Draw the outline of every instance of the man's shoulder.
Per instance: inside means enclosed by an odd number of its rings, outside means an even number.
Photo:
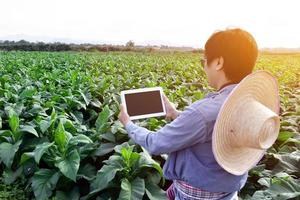
[[[223,94],[221,94],[219,95],[213,96],[199,100],[195,102],[190,105],[194,110],[196,110],[202,114],[207,120],[208,121],[214,121],[216,118],[219,112],[221,107],[225,100],[227,96]]]

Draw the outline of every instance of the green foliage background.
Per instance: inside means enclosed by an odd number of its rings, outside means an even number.
[[[188,53],[78,53],[70,52],[66,53],[32,52],[0,52],[0,171],[2,175],[0,187],[0,194],[22,199],[110,199],[165,199],[165,190],[171,182],[162,179],[162,168],[166,156],[151,156],[142,148],[131,141],[117,118],[119,112],[120,90],[156,86],[161,86],[170,100],[181,110],[191,103],[200,99],[213,89],[208,86],[205,74],[200,65],[200,54]],[[266,69],[276,76],[280,84],[281,108],[281,127],[280,134],[275,144],[268,151],[258,166],[250,170],[247,184],[239,194],[241,199],[299,199],[300,193],[299,183],[300,159],[299,147],[300,117],[300,56],[296,54],[286,55],[260,55],[255,70]],[[151,130],[156,130],[168,123],[162,118],[153,118],[137,121],[136,123]],[[27,191],[19,196],[19,189]]]

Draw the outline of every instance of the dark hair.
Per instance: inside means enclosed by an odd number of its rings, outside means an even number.
[[[224,62],[224,71],[227,78],[232,81],[237,83],[241,81],[244,77],[251,73],[255,65],[256,60],[258,55],[258,49],[257,44],[255,40],[251,34],[244,30],[237,28],[233,29],[227,29],[223,31],[219,31],[212,34],[205,44],[205,55],[209,64],[213,59],[223,56]]]

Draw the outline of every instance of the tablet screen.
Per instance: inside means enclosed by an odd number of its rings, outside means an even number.
[[[162,100],[160,95],[160,91],[146,91],[148,92],[133,93],[125,94],[125,98],[127,109],[129,116],[143,115],[148,114],[155,113],[159,113],[164,111],[163,109]]]

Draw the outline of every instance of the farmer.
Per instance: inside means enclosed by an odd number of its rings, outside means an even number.
[[[121,104],[119,119],[126,129],[130,138],[154,155],[168,154],[168,158],[163,168],[165,177],[174,182],[167,191],[168,199],[227,199],[237,199],[237,192],[245,185],[248,174],[248,170],[260,160],[266,148],[270,147],[276,139],[279,129],[279,119],[277,115],[279,106],[277,83],[271,75],[262,71],[249,76],[254,68],[258,54],[258,50],[256,42],[252,35],[241,29],[229,29],[213,33],[205,44],[204,55],[201,62],[208,79],[209,85],[218,91],[207,94],[203,99],[195,102],[181,112],[177,110],[164,94],[163,96],[166,112],[166,118],[174,120],[156,132],[150,131],[133,123]],[[259,132],[256,130],[264,130]]]

